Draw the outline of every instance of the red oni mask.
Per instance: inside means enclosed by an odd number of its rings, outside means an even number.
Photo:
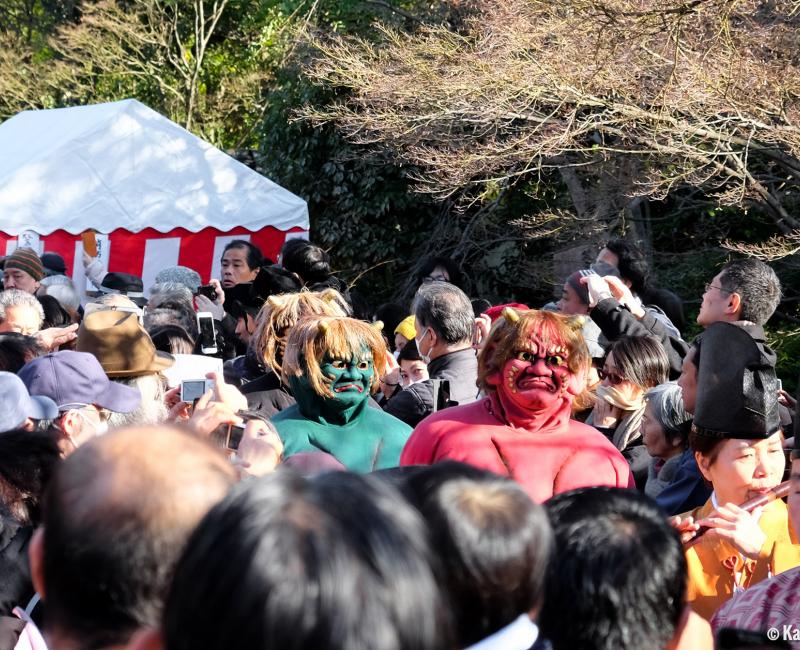
[[[542,330],[533,332],[512,350],[499,371],[485,378],[488,383],[496,387],[496,393],[492,397],[509,424],[535,430],[566,423],[570,416],[570,408],[573,397],[585,389],[585,371],[573,372],[568,365],[570,351],[567,343],[557,339],[552,331],[548,337]]]

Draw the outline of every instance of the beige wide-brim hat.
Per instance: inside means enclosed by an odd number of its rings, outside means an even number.
[[[78,351],[91,353],[96,356],[108,377],[132,377],[159,372],[173,365],[174,357],[167,353],[156,350],[150,337],[140,324],[136,313],[113,309],[91,312],[83,320],[78,331],[77,346]]]

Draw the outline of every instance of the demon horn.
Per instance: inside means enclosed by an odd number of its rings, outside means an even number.
[[[510,307],[505,307],[502,311],[502,315],[505,320],[510,323],[516,323],[520,320],[520,315],[516,311]]]

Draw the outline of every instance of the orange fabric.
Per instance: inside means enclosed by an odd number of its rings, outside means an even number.
[[[787,508],[783,501],[777,500],[765,507],[759,521],[759,527],[768,537],[757,560],[743,559],[737,550],[727,542],[707,534],[696,544],[686,551],[688,574],[687,599],[694,611],[709,621],[718,608],[734,595],[734,578],[736,570],[741,572],[739,583],[744,589],[767,578],[770,574],[774,575],[800,565],[800,546],[789,521]],[[706,518],[714,509],[710,499],[701,507],[680,516],[692,516],[695,520]]]

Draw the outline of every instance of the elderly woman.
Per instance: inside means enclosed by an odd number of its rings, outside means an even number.
[[[630,464],[638,488],[643,490],[647,479],[650,458],[642,441],[641,423],[645,408],[644,394],[647,390],[667,381],[669,369],[669,361],[661,343],[652,337],[624,337],[614,342],[607,356],[600,374],[602,382],[596,391],[597,404],[585,422],[595,427],[607,436],[618,450],[622,452]]]
[[[644,395],[646,403],[641,426],[643,442],[651,458],[645,490],[645,494],[654,499],[675,479],[676,474],[688,445],[688,439],[693,417],[685,411],[681,388],[673,383],[666,383],[651,389]]]
[[[695,417],[690,441],[700,470],[714,490],[706,504],[672,521],[688,542],[702,526],[710,530],[692,542],[686,553],[688,572],[687,600],[698,614],[709,620],[719,607],[737,593],[770,576],[800,565],[800,546],[790,525],[786,505],[779,498],[751,512],[741,507],[745,502],[768,492],[782,481],[785,463],[777,399],[777,382],[772,364],[748,333],[736,325],[719,322],[708,327],[694,347],[694,359],[698,366],[698,387],[695,403]]]

